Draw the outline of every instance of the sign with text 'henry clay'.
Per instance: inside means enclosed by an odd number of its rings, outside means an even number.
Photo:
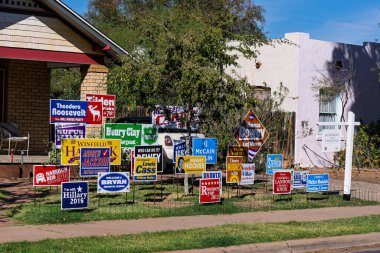
[[[115,104],[115,95],[111,95],[91,94],[87,94],[86,97],[86,101],[92,102],[93,101],[97,102],[101,102],[103,106],[103,110],[102,113],[103,117],[108,118],[115,118],[116,105]]]
[[[68,166],[52,165],[34,165],[33,168],[33,186],[60,186],[62,182],[69,182],[70,180],[70,169]]]
[[[227,174],[226,183],[239,183],[241,180],[242,165],[243,157],[233,156],[227,156],[226,159],[226,166]]]
[[[292,175],[291,171],[287,171],[281,170],[283,171],[275,171],[273,175],[273,194],[289,194],[291,193],[292,183]]]
[[[75,123],[98,124],[102,124],[102,102],[91,102],[74,100],[70,100],[50,99],[50,124],[59,123]]]

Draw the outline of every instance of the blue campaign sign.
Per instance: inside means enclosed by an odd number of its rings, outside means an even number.
[[[65,183],[61,183],[61,208],[62,210],[83,209],[88,208],[88,204],[89,200],[88,193],[89,188],[88,186],[88,182],[63,182]]]
[[[206,164],[216,164],[217,162],[217,139],[215,138],[194,138],[192,141],[193,145],[192,148],[194,157],[195,156],[206,156]]]
[[[174,147],[173,151],[174,151],[173,158],[173,162],[175,165],[176,161],[176,157],[178,156],[182,156],[186,155],[186,142],[181,142],[174,145]]]
[[[269,175],[273,175],[274,171],[277,170],[283,169],[283,165],[282,167],[283,161],[283,155],[281,154],[267,154],[266,169],[266,174]]]
[[[88,102],[84,101],[71,100],[67,100],[51,99],[50,102],[50,123],[56,123],[61,122],[66,123],[70,122],[75,123],[82,122],[86,122],[87,114]]]
[[[295,171],[293,175],[293,188],[301,188],[306,187],[307,183],[307,179],[308,171]]]
[[[315,192],[328,191],[329,189],[329,174],[309,174],[307,177],[307,186],[306,191],[309,192]]]
[[[100,172],[109,172],[110,170],[110,148],[80,148],[80,175],[81,177],[85,177],[98,176],[99,171]]]
[[[111,172],[109,173],[99,173],[98,176],[98,183],[97,192],[100,193],[112,193],[129,192],[130,190],[130,177],[129,172]]]
[[[222,172],[220,171],[207,171],[202,173],[202,179],[220,179],[221,183],[222,181]]]

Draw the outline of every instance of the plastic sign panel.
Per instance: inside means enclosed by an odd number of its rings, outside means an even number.
[[[134,173],[133,177],[135,181],[144,182],[152,182],[157,181],[157,158],[155,157],[135,157],[134,160],[134,167],[135,165]]]
[[[50,99],[50,124],[59,123],[80,123],[80,122],[88,124],[102,124],[102,102],[91,102],[74,100],[70,100]]]
[[[192,150],[193,156],[206,156],[206,164],[216,164],[217,162],[217,153],[218,143],[216,138],[193,138],[192,141]]]
[[[152,122],[157,128],[174,129],[186,129],[186,126],[183,124],[185,112],[184,108],[179,106],[156,106],[152,113]],[[199,108],[194,107],[192,111],[192,119],[190,125],[191,130],[199,130]]]
[[[227,178],[226,181],[228,183],[239,183],[241,180],[242,165],[243,157],[233,156],[227,156],[226,159]]]
[[[291,171],[284,170],[278,171],[278,170],[274,172],[273,177],[273,194],[290,194],[292,189],[292,175]]]
[[[256,164],[249,163],[247,164],[242,164],[242,168],[241,177],[240,185],[250,185],[254,184],[255,165]]]
[[[83,177],[87,177],[98,176],[99,171],[100,172],[109,172],[110,170],[110,148],[106,147],[108,148],[80,148],[80,176]]]
[[[220,171],[206,171],[202,173],[202,179],[219,179],[220,181],[220,194],[222,197],[222,172]]]
[[[80,148],[93,147],[103,147],[110,148],[110,159],[111,165],[121,165],[121,155],[120,140],[116,140],[94,139],[62,139],[61,158],[61,165],[80,165]]]
[[[102,173],[98,173],[97,188],[97,193],[116,193],[129,192],[130,190],[130,177],[129,172],[100,172]]]
[[[134,173],[134,167],[135,169],[134,165],[135,151],[136,150],[132,149],[130,150],[131,164],[131,174],[133,177]]]
[[[158,164],[157,165],[157,172],[163,172],[163,149],[161,145],[157,145],[159,146],[135,146],[134,155],[136,157],[156,157],[157,159]]]
[[[88,193],[89,191],[88,182],[68,182],[66,183],[62,183],[61,186],[61,209],[63,210],[84,209],[88,208],[89,198]]]
[[[176,157],[179,156],[184,156],[186,153],[186,142],[179,142],[181,143],[174,144],[173,153],[174,151],[173,158],[173,162],[175,165],[176,161]]]
[[[293,175],[293,188],[301,188],[306,187],[307,183],[307,179],[308,171],[295,171]]]
[[[326,129],[322,131],[322,152],[336,152],[340,151],[341,147],[341,135],[339,130],[328,130]]]
[[[177,156],[176,159],[177,159],[176,164],[175,170],[175,174],[192,174],[201,173],[205,171],[206,171],[206,157],[204,156]]]
[[[60,186],[62,182],[69,182],[70,180],[70,169],[68,166],[52,165],[34,165],[33,168],[33,186],[37,187],[38,186]]]
[[[101,102],[103,107],[102,114],[104,118],[115,118],[116,106],[115,95],[109,95],[91,94],[87,94],[86,97],[86,101],[92,102],[93,101],[97,102]]]
[[[269,175],[273,175],[274,171],[283,169],[283,155],[281,154],[267,154],[266,169],[266,174]]]
[[[66,138],[69,139],[74,138],[78,138],[82,139],[86,138],[86,124],[82,123],[56,123],[55,126],[55,148],[57,149],[61,149],[61,145],[62,139]]]
[[[329,191],[329,174],[325,173],[327,174],[308,174],[307,177],[307,184],[306,191],[309,192],[316,192]]]
[[[153,126],[152,124],[142,124],[120,123],[106,123],[104,127],[104,139],[121,139],[121,148],[134,148],[135,146],[152,145],[157,144],[158,138],[157,130]]]
[[[228,156],[242,156],[243,158],[243,163],[247,163],[248,162],[247,157],[248,159],[248,147],[244,146],[229,146],[228,152]]]
[[[221,202],[220,201],[220,196],[221,198],[220,191],[220,180],[218,179],[202,179],[200,180],[199,191],[199,202],[200,204]]]

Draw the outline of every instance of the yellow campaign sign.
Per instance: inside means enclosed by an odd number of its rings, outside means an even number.
[[[135,157],[134,160],[134,172],[133,177],[135,181],[143,181],[148,182],[153,181],[157,181],[157,157]]]
[[[206,156],[177,156],[176,159],[176,164],[175,173],[178,174],[190,174],[201,173],[205,171],[206,171]]]
[[[61,156],[61,165],[80,165],[80,148],[95,147],[110,147],[111,155],[110,159],[111,165],[121,165],[121,140],[99,139],[62,139]]]
[[[227,174],[227,178],[226,182],[229,183],[239,183],[241,180],[242,165],[243,161],[243,157],[241,156],[227,156],[226,160]]]

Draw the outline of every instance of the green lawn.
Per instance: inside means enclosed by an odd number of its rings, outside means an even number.
[[[226,225],[214,227],[197,229],[174,231],[151,233],[145,233],[134,235],[93,237],[66,239],[45,240],[38,242],[27,242],[0,244],[0,252],[26,252],[30,253],[53,252],[152,252],[173,250],[192,249],[215,247],[238,245],[243,244],[268,242],[299,239],[304,238],[326,237],[353,234],[376,232],[380,232],[380,215],[374,215],[355,218],[334,220],[317,222],[301,222],[293,221],[285,223],[238,225]]]

